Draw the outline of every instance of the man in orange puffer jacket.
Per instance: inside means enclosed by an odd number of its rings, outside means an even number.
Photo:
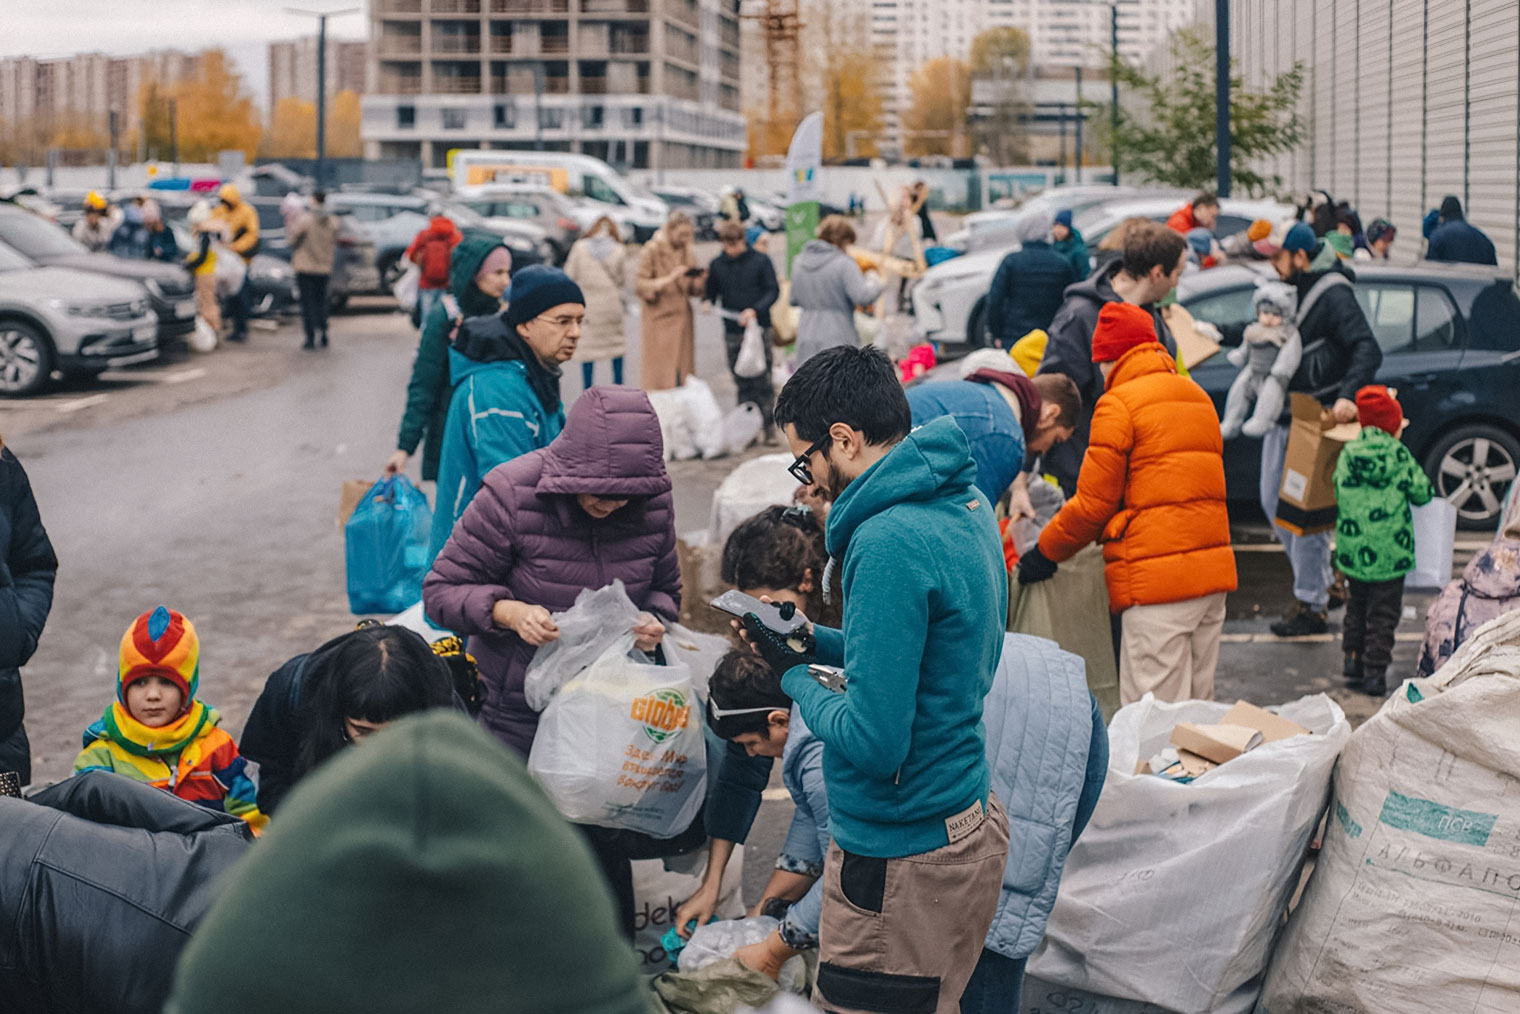
[[[1106,392],[1095,405],[1091,440],[1078,477],[1076,493],[1043,530],[1037,546],[1019,561],[1019,581],[1026,584],[1052,577],[1058,565],[1095,540],[1103,543],[1111,610],[1124,614],[1120,666],[1121,700],[1127,705],[1151,691],[1161,700],[1211,699],[1227,594],[1238,586],[1230,537],[1220,427],[1210,397],[1193,381],[1178,375],[1174,361],[1157,340],[1149,312],[1118,301],[1103,306],[1092,340],[1093,359],[1105,376]]]

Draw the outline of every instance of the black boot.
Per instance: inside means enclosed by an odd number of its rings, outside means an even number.
[[[1364,679],[1364,672],[1361,657],[1356,653],[1346,653],[1343,669],[1343,677],[1350,683],[1358,683]]]
[[[1325,634],[1328,630],[1326,613],[1302,602],[1296,602],[1293,610],[1281,621],[1272,624],[1270,628],[1273,634],[1280,637],[1298,637]]]
[[[1368,670],[1360,681],[1352,685],[1357,692],[1380,699],[1385,698],[1388,692],[1386,681],[1386,670]]]

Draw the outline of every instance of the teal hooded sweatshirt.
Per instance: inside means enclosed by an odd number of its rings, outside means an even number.
[[[989,787],[982,713],[1002,648],[1007,610],[1007,577],[993,507],[975,486],[976,470],[964,433],[948,416],[919,427],[843,491],[829,513],[825,540],[831,557],[842,560],[843,629],[816,628],[819,661],[844,667],[849,686],[837,694],[816,683],[802,665],[783,676],[783,688],[798,706],[807,726],[824,744],[824,777],[829,788],[831,832],[843,850],[871,857],[896,858],[929,852],[949,844],[945,820],[979,801],[986,806]]]

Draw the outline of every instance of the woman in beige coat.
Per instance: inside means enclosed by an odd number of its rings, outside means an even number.
[[[694,314],[690,300],[704,293],[706,271],[698,266],[693,249],[694,231],[690,218],[676,211],[643,249],[635,282],[635,290],[642,303],[641,387],[647,391],[664,390],[680,386],[695,370]]]
[[[581,338],[572,361],[581,363],[583,388],[589,389],[594,383],[594,363],[610,361],[614,385],[622,385],[625,347],[623,290],[625,280],[625,252],[617,225],[609,216],[601,216],[572,248],[564,265],[565,271],[580,287],[585,297],[585,318],[581,328]]]

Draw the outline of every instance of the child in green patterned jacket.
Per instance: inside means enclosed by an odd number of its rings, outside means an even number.
[[[1404,576],[1414,568],[1415,558],[1411,504],[1424,505],[1433,497],[1432,485],[1410,451],[1399,440],[1404,423],[1401,407],[1390,389],[1375,384],[1361,389],[1355,398],[1363,431],[1343,448],[1334,473],[1339,511],[1336,545],[1336,565],[1349,579],[1350,594],[1343,623],[1344,674],[1356,690],[1381,698],[1387,692],[1386,675],[1401,614]]]

